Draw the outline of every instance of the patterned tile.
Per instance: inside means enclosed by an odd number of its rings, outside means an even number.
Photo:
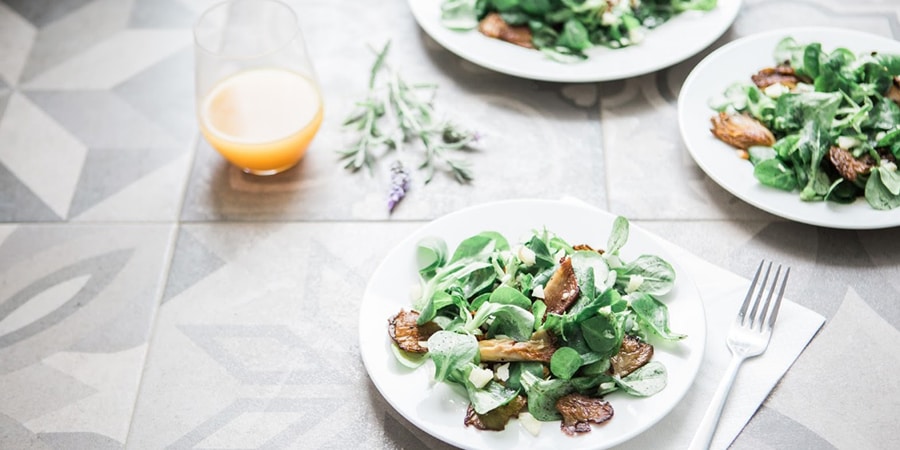
[[[172,28],[187,29],[191,28],[198,15],[193,11],[189,10],[177,0],[135,0],[132,10],[129,22],[129,28],[146,28],[161,29]]]
[[[225,262],[213,252],[208,249],[187,229],[181,229],[178,235],[165,292],[163,296],[163,302],[168,301],[223,266]]]
[[[0,121],[2,121],[3,116],[10,97],[12,96],[12,92],[0,79]]]
[[[176,262],[183,252],[195,253],[198,244],[225,263],[162,304],[145,372],[129,444],[139,447],[188,446],[214,446],[231,437],[253,448],[266,442],[314,448],[378,447],[381,443],[379,422],[358,422],[359,417],[379,417],[384,409],[373,403],[357,401],[373,394],[359,357],[356,331],[359,301],[369,274],[380,261],[382,255],[416,225],[370,223],[286,224],[199,224],[182,226],[195,243],[177,246]],[[255,436],[237,437],[248,423],[260,423],[266,430]],[[321,412],[312,422],[306,415],[314,408]],[[192,360],[192,370],[183,371],[183,361]],[[345,427],[351,421],[360,427]]]
[[[32,45],[36,33],[35,28],[5,4],[0,2],[0,82],[5,81],[10,84],[14,84],[18,82],[20,76]]]
[[[186,147],[196,132],[197,128],[194,112],[194,99],[193,54],[192,49],[188,48],[176,53],[130,78],[112,89],[119,97],[140,113],[149,121],[157,125],[167,132],[182,147]]]
[[[0,163],[0,191],[4,192],[0,202],[0,221],[7,222],[41,222],[58,221],[63,220],[25,185],[18,180],[15,175]]]
[[[25,91],[26,96],[87,147],[101,149],[121,149],[144,150],[156,148],[184,148],[186,143],[178,141],[114,93],[109,91],[99,90],[93,91]]]
[[[79,90],[110,89],[164,59],[191,46],[191,33],[186,30],[124,30],[112,35],[55,66],[39,74],[22,84],[24,88],[35,90]]]
[[[830,450],[838,448],[828,442],[798,422],[777,412],[770,408],[763,406],[757,412],[742,433],[729,448],[733,450],[755,450],[782,449],[789,448],[799,450]]]
[[[4,276],[0,288],[0,356],[3,362],[0,371],[0,417],[8,417],[21,425],[28,438],[11,447],[18,448],[25,442],[68,445],[95,443],[102,448],[121,447],[125,441],[143,364],[151,323],[161,291],[158,285],[171,242],[172,225],[98,226],[23,225],[5,230],[0,248],[0,267]]]
[[[794,420],[800,421],[811,430],[838,448],[896,448],[900,443],[900,437],[893,430],[893,411],[900,409],[900,398],[885,394],[900,392],[900,381],[891,375],[900,369],[900,360],[893,348],[900,338],[900,331],[880,318],[854,290],[850,288],[837,312],[797,361],[768,400],[767,406]],[[866,407],[855,409],[852,417],[835,413],[835,406],[861,404]]]
[[[91,2],[93,0],[2,0],[19,14],[37,27],[42,27],[54,21],[59,19]]]
[[[131,6],[131,1],[113,0],[95,0],[83,7],[75,10],[70,14],[39,29],[26,63],[21,75],[21,81],[26,82],[91,48],[125,28]]]
[[[15,177],[48,206],[59,217],[66,217],[87,149],[66,130],[25,97],[17,93],[11,97],[0,125],[0,161]]]
[[[145,148],[143,149],[90,149],[87,155],[69,212],[71,217],[76,217],[133,184],[138,182],[146,175],[166,165],[183,153],[183,149],[173,148]],[[166,188],[163,186],[145,186],[142,190],[150,200],[164,198],[159,188]],[[169,203],[174,206],[178,204],[177,189],[173,189],[173,193],[169,197]],[[177,217],[177,211],[170,211],[169,215],[162,215],[161,219],[173,219]],[[136,206],[143,209],[153,205],[145,202]],[[156,212],[166,205],[157,205]]]

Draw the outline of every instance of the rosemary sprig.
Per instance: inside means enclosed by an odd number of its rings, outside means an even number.
[[[417,167],[425,173],[424,184],[430,183],[436,171],[444,171],[450,174],[460,183],[464,184],[473,180],[473,174],[468,163],[453,154],[471,149],[470,145],[477,141],[479,135],[449,122],[438,119],[433,103],[437,87],[433,84],[411,84],[404,80],[396,70],[392,70],[385,61],[390,47],[389,41],[377,54],[369,76],[368,93],[364,100],[356,103],[356,109],[344,122],[345,127],[353,129],[358,133],[358,137],[348,148],[339,151],[340,159],[346,168],[354,172],[364,168],[371,172],[376,160],[394,150],[417,148],[421,150],[421,162]],[[390,200],[390,210],[396,205],[397,200]],[[404,194],[408,188],[408,182]]]

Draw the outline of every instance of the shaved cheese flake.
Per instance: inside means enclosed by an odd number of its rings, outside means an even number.
[[[542,423],[535,418],[528,412],[521,412],[518,416],[518,421],[528,432],[534,436],[538,436],[542,427]]]
[[[630,293],[636,291],[643,283],[644,279],[641,275],[635,274],[630,276],[628,284],[625,288],[625,293]]]
[[[477,367],[473,367],[470,373],[468,378],[471,383],[477,388],[483,388],[489,382],[493,379],[493,373],[491,370]]]
[[[509,371],[510,363],[506,363],[499,365],[496,369],[495,374],[496,378],[500,381],[507,381],[509,378]]]

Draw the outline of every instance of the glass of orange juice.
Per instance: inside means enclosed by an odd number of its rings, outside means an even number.
[[[258,175],[272,175],[289,169],[300,161],[319,128],[323,117],[322,97],[299,25],[297,16],[290,6],[277,0],[229,0],[213,6],[202,15],[194,27],[195,49],[195,90],[198,119],[201,131],[206,139],[225,159],[245,172]]]

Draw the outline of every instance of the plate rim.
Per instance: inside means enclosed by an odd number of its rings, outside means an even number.
[[[407,0],[407,4],[418,25],[429,36],[442,47],[459,57],[474,64],[496,72],[527,79],[540,81],[577,83],[611,81],[626,79],[650,73],[670,67],[686,60],[707,48],[723,35],[734,23],[743,5],[743,0],[718,0],[717,10],[702,12],[704,16],[700,20],[719,17],[710,13],[724,14],[719,21],[715,21],[710,24],[702,23],[693,25],[710,31],[701,38],[688,50],[681,52],[674,52],[657,55],[657,59],[662,59],[663,63],[649,64],[635,69],[618,71],[608,75],[593,75],[589,72],[560,70],[556,72],[525,70],[496,63],[488,55],[483,57],[476,53],[473,58],[472,52],[456,42],[453,33],[469,33],[478,31],[458,32],[444,28],[438,20],[424,16],[431,3],[436,3],[442,0]],[[615,51],[622,52],[626,51],[641,52],[641,43],[621,49],[598,48],[594,50]],[[549,67],[563,69],[577,66],[553,62],[548,59]],[[537,51],[516,47],[511,44],[503,43],[508,45],[511,52],[526,51],[538,53]],[[675,17],[659,27],[675,23],[680,17]],[[488,45],[497,39],[485,38]],[[652,36],[655,30],[649,30],[646,36]],[[595,61],[591,66],[602,65]]]
[[[381,383],[386,381],[373,375],[374,359],[375,355],[365,349],[373,346],[387,344],[386,326],[379,334],[384,337],[376,343],[366,341],[371,337],[370,328],[373,333],[378,321],[367,315],[368,310],[372,309],[370,291],[378,273],[406,247],[414,246],[416,241],[422,238],[430,227],[484,209],[500,207],[517,207],[547,204],[583,210],[588,213],[603,216],[611,222],[616,215],[600,208],[579,201],[524,198],[493,201],[472,205],[444,215],[421,225],[396,243],[385,255],[369,278],[361,301],[358,330],[359,334],[360,356],[367,374],[381,396],[393,409],[420,430],[441,441],[466,448],[493,448],[476,446],[469,442],[441,434],[436,430],[428,428],[428,424],[399,407],[393,399],[387,396]],[[697,313],[695,330],[686,330],[691,337],[690,356],[683,361],[687,369],[681,390],[676,392],[675,397],[665,406],[664,411],[643,427],[638,427],[613,440],[603,443],[593,443],[584,448],[585,439],[572,441],[571,449],[590,448],[606,448],[624,443],[651,429],[668,415],[692,389],[705,356],[708,327],[703,297],[696,282],[673,252],[665,247],[666,241],[630,221],[630,233],[639,232],[647,241],[643,246],[649,245],[675,267],[681,282],[676,285],[684,297],[682,301],[689,302],[686,309]],[[459,432],[463,433],[468,429],[462,426],[460,417]]]
[[[706,75],[719,59],[769,40],[779,40],[786,36],[800,37],[804,40],[815,39],[815,36],[833,36],[880,41],[882,45],[895,46],[900,54],[900,42],[884,36],[858,30],[833,26],[795,26],[763,31],[738,38],[718,48],[702,59],[690,72],[681,86],[677,101],[677,114],[682,142],[695,162],[711,180],[734,196],[756,208],[784,219],[809,225],[838,229],[857,230],[875,230],[900,226],[900,208],[886,211],[873,210],[861,197],[851,204],[836,204],[832,202],[802,202],[798,192],[785,192],[763,186],[753,178],[753,189],[759,189],[759,193],[754,193],[737,185],[736,179],[745,182],[750,171],[740,173],[736,178],[714,167],[704,153],[709,146],[717,146],[721,151],[734,150],[729,146],[712,138],[702,141],[695,141],[697,135],[707,133],[708,127],[701,133],[690,126],[699,124],[700,120],[688,116],[687,108],[702,100],[688,100],[687,96],[707,93],[711,96],[722,92],[709,92],[696,81]],[[774,196],[781,199],[781,195],[793,197],[794,201],[785,207],[767,202],[765,197]],[[854,219],[846,211],[861,210],[866,216],[873,215],[875,220]],[[821,210],[818,215],[810,217],[802,210]],[[707,108],[709,112],[701,121],[707,122],[714,112],[711,108]],[[740,81],[741,75],[749,79],[749,74],[739,74],[729,82]],[[774,48],[774,43],[768,51],[769,59]],[[701,101],[706,104],[708,98]]]

